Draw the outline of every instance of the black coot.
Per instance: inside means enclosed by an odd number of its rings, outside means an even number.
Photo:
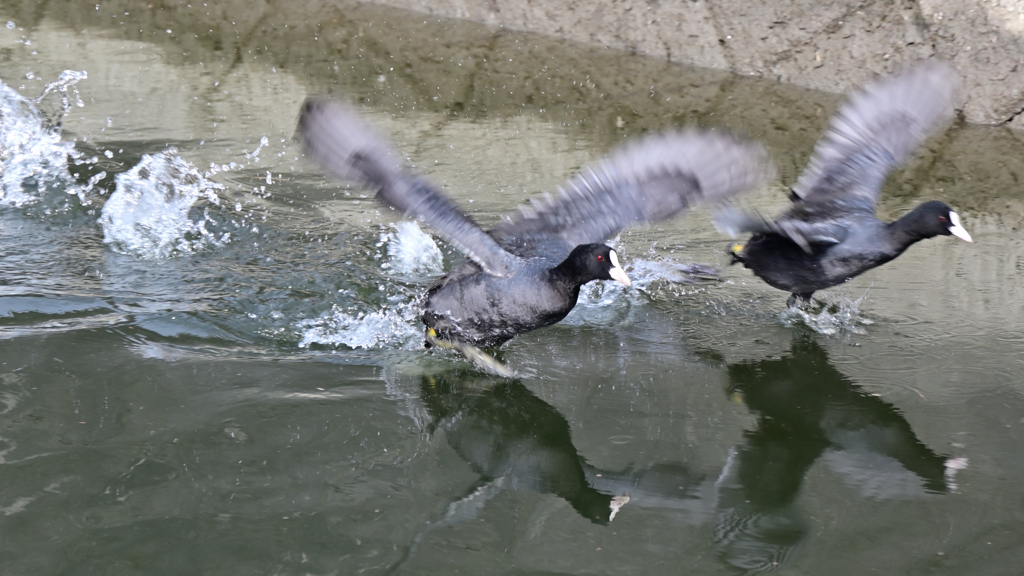
[[[614,279],[630,286],[614,250],[601,243],[631,224],[657,222],[678,214],[699,202],[720,200],[756,185],[767,174],[766,154],[760,146],[720,133],[679,132],[646,137],[630,144],[568,182],[559,194],[539,200],[485,232],[424,178],[402,167],[401,157],[347,106],[323,99],[309,99],[303,106],[298,127],[310,155],[337,176],[377,188],[376,199],[433,227],[467,256],[469,260],[440,280],[427,294],[422,318],[428,329],[428,341],[494,347],[521,333],[557,323],[576,305],[580,287],[589,281]]]
[[[954,74],[944,63],[927,61],[892,77],[879,80],[852,95],[831,120],[828,132],[816,146],[810,162],[792,190],[793,205],[773,222],[738,210],[723,211],[715,218],[719,230],[734,236],[741,232],[754,232],[745,246],[734,246],[733,257],[773,287],[791,292],[789,306],[809,301],[815,291],[834,286],[896,258],[915,242],[939,235],[954,235],[970,243],[971,237],[961,225],[958,214],[941,201],[926,202],[895,222],[887,223],[875,217],[875,208],[882,185],[889,172],[908,158],[924,139],[947,123],[952,116],[956,84]]]

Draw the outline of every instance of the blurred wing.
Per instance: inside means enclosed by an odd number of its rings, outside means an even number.
[[[730,207],[719,211],[714,218],[714,225],[719,232],[735,237],[743,233],[779,234],[787,237],[809,253],[813,251],[812,245],[822,245],[837,244],[845,240],[848,230],[848,223],[845,219],[826,217],[809,213],[817,206],[806,206],[799,204],[793,208],[808,208],[812,210],[802,210],[804,217],[798,216],[783,218],[774,221],[764,218],[760,214]],[[786,214],[793,215],[793,211]]]
[[[924,140],[952,118],[956,89],[955,71],[942,62],[931,60],[891,77],[878,80],[852,95],[832,119],[827,133],[817,144],[808,166],[793,188],[794,195],[803,202],[829,204],[830,213],[865,211],[873,213],[881,187],[889,171],[908,159]]]
[[[631,143],[567,182],[556,195],[536,200],[496,226],[490,233],[502,247],[519,256],[542,256],[561,262],[577,245],[602,242],[628,226],[640,223],[655,223],[676,215],[700,202],[719,201],[755,186],[772,172],[765,151],[760,146],[723,133],[687,131],[650,136]]]
[[[364,123],[354,110],[337,102],[321,99],[309,99],[303,106],[299,121],[299,131],[308,154],[314,158],[328,171],[345,180],[353,180],[377,189],[376,200],[428,224],[436,230],[489,274],[503,276],[508,274],[513,258],[471,219],[461,212],[455,204],[423,178],[406,172],[399,156],[385,139]]]

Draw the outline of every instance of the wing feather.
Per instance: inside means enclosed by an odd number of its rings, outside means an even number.
[[[794,195],[806,202],[827,202],[834,197],[845,197],[851,209],[870,209],[872,214],[885,178],[892,169],[906,161],[928,136],[936,132],[952,118],[957,86],[955,71],[939,60],[928,60],[899,74],[872,82],[851,96],[833,117],[825,135],[817,144],[807,167],[793,188]]]
[[[793,187],[794,204],[774,221],[737,210],[723,211],[716,216],[715,223],[719,230],[734,236],[739,232],[774,233],[784,235],[810,253],[814,244],[835,244],[845,239],[851,216],[873,218],[879,194],[890,171],[907,160],[926,138],[936,132],[952,118],[957,84],[955,74],[949,66],[937,60],[929,60],[894,76],[875,81],[852,95],[833,117],[826,133],[816,145],[808,166]]]
[[[772,172],[765,150],[760,145],[720,132],[681,131],[646,137],[628,144],[602,161],[584,170],[563,185],[555,195],[545,195],[498,224],[490,233],[502,247],[519,256],[540,256],[559,261],[565,258],[577,245],[602,242],[630,225],[661,222],[703,202],[717,202],[756,186]]]
[[[367,125],[353,109],[338,102],[315,98],[305,101],[299,121],[299,130],[307,152],[328,171],[345,180],[353,180],[377,189],[376,197],[380,202],[417,219],[434,228],[490,275],[506,276],[513,265],[514,257],[499,246],[492,237],[485,232],[447,197],[424,178],[406,171],[400,157],[386,140]]]

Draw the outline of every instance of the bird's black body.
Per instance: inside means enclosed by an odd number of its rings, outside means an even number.
[[[775,233],[761,233],[753,235],[736,258],[771,286],[788,291],[805,300],[809,299],[814,292],[841,284],[862,273],[895,259],[914,243],[938,235],[950,235],[946,222],[951,209],[942,202],[933,201],[923,204],[896,222],[886,223],[874,217],[852,217],[846,220],[845,238],[839,243],[811,243],[809,252],[784,235]]]
[[[960,225],[958,215],[942,202],[934,201],[924,203],[895,222],[887,223],[875,217],[875,206],[887,173],[908,157],[926,137],[952,115],[954,84],[951,72],[941,64],[929,62],[896,76],[876,83],[853,95],[834,117],[827,135],[818,143],[809,166],[793,188],[792,207],[773,221],[735,211],[721,213],[715,223],[726,232],[754,232],[747,244],[733,253],[734,258],[770,285],[792,293],[791,306],[799,299],[808,300],[814,292],[846,282],[859,274],[895,259],[914,243],[934,236],[954,234],[970,242],[970,236]]]
[[[542,199],[503,220],[489,232],[483,230],[423,178],[407,171],[385,140],[365,125],[351,109],[331,101],[310,99],[304,105],[298,126],[308,152],[336,175],[376,188],[378,201],[432,225],[468,257],[468,261],[443,278],[427,294],[422,318],[428,329],[428,339],[480,346],[496,346],[521,333],[550,325],[564,318],[575,306],[581,285],[593,280],[614,279],[630,285],[614,251],[601,243],[629,225],[662,221],[704,201],[716,201],[753,187],[765,176],[768,168],[764,151],[759,146],[719,133],[676,132],[647,137],[630,144],[565,184],[559,194]]]
[[[565,318],[576,304],[581,286],[589,281],[611,279],[607,267],[600,264],[610,262],[611,248],[601,244],[588,244],[577,247],[563,263],[556,263],[544,257],[527,258],[507,278],[480,273],[474,264],[464,264],[471,270],[459,270],[446,277],[428,292],[422,319],[426,326],[435,330],[438,336],[444,340],[468,342],[482,346],[498,346],[518,334],[551,325]]]

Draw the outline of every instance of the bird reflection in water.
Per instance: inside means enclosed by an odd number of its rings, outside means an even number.
[[[568,502],[578,514],[598,525],[608,525],[627,502],[631,506],[702,510],[708,498],[699,491],[712,485],[705,476],[692,474],[685,466],[672,464],[650,466],[640,470],[629,469],[622,472],[600,470],[587,463],[574,446],[568,421],[558,410],[532,393],[518,380],[495,380],[475,372],[454,371],[439,375],[422,377],[420,398],[430,418],[428,433],[443,430],[448,443],[481,479],[467,493],[449,504],[444,517],[430,524],[415,536],[401,559],[386,572],[395,572],[406,563],[429,534],[435,530],[474,519],[488,501],[505,489],[523,489],[557,496]]]
[[[651,500],[668,499],[698,499],[688,488],[700,484],[703,477],[694,476],[683,466],[667,465],[617,472],[597,469],[586,462],[573,445],[569,423],[557,409],[536,396],[516,379],[474,385],[473,374],[451,373],[444,376],[423,378],[421,398],[431,417],[430,432],[443,428],[448,443],[481,478],[481,483],[467,496],[449,506],[447,523],[468,519],[488,500],[504,488],[523,489],[556,495],[568,502],[581,516],[597,524],[608,524],[626,503],[639,498],[641,505],[649,505]]]
[[[715,541],[725,562],[746,570],[765,570],[782,564],[809,531],[794,504],[807,471],[820,458],[849,485],[860,490],[862,496],[875,499],[910,498],[953,490],[953,473],[967,463],[962,459],[949,459],[933,452],[916,437],[908,422],[894,406],[860,388],[831,365],[826,351],[808,335],[797,335],[788,354],[780,358],[728,365],[729,394],[743,401],[757,417],[757,426],[744,434],[744,443],[733,448],[717,482]]]
[[[865,499],[902,499],[952,492],[955,471],[965,466],[966,460],[938,455],[922,443],[897,408],[860,388],[831,365],[826,351],[808,335],[797,335],[788,354],[782,357],[727,365],[728,395],[741,399],[757,418],[756,427],[744,433],[742,442],[730,449],[723,469],[701,472],[681,463],[661,463],[619,471],[603,470],[590,465],[574,446],[568,421],[558,410],[532,393],[518,380],[495,380],[475,372],[453,372],[421,378],[420,399],[429,416],[428,431],[443,430],[448,444],[481,479],[450,505],[443,516],[415,537],[401,565],[431,531],[474,519],[489,500],[505,489],[523,489],[562,497],[581,516],[601,526],[634,509],[651,508],[669,513],[680,524],[696,525],[713,522],[714,543],[724,563],[748,571],[770,570],[785,563],[810,530],[795,504],[806,473],[820,459]]]

